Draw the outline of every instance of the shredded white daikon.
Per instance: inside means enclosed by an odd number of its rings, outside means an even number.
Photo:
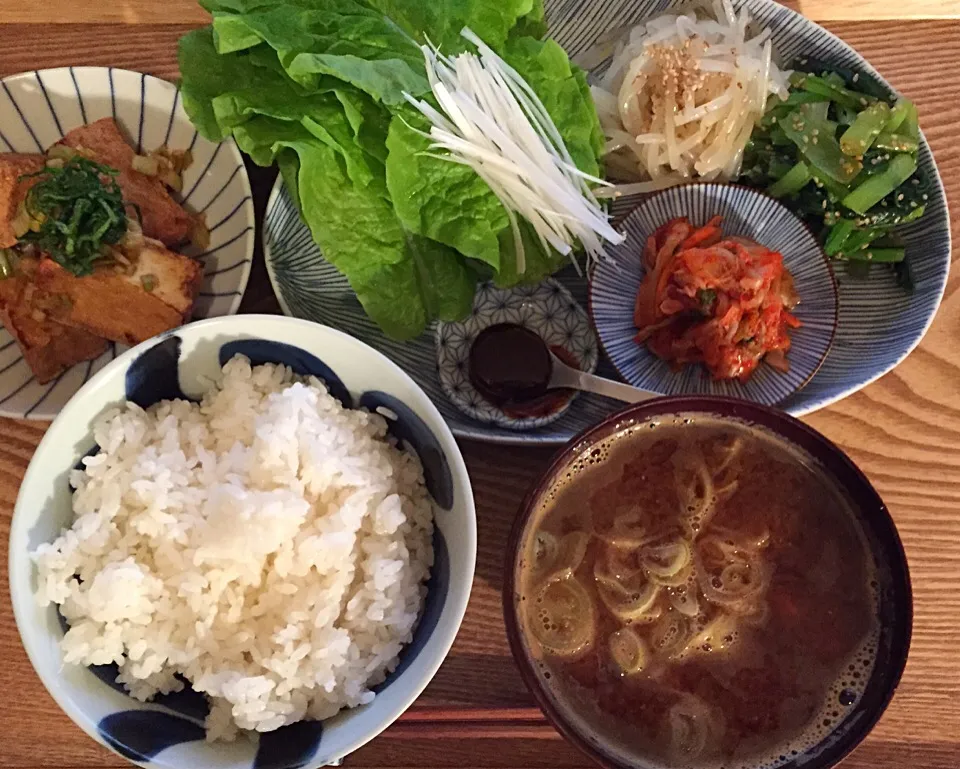
[[[573,253],[578,241],[591,259],[603,256],[603,240],[617,245],[625,240],[612,226],[589,185],[609,186],[608,182],[580,171],[574,163],[556,127],[538,97],[520,75],[466,27],[460,34],[477,47],[478,54],[466,52],[450,58],[431,45],[422,46],[430,85],[440,111],[424,100],[404,95],[431,123],[429,134],[436,157],[470,166],[490,187],[506,209],[515,242],[518,274],[525,271],[524,248],[517,215],[529,221],[545,250],[551,247],[577,263]]]
[[[788,97],[789,73],[775,65],[769,29],[749,38],[750,17],[744,7],[738,16],[729,0],[715,0],[702,13],[666,14],[633,28],[620,44],[607,71],[592,92],[607,139],[608,167],[629,179],[640,173],[639,182],[604,189],[599,195],[647,192],[696,179],[729,181],[739,174],[743,154],[753,128],[765,112],[769,96]]]

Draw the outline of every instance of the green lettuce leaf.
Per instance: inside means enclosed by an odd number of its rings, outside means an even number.
[[[566,258],[543,246],[527,222],[520,222],[527,269],[518,274],[515,246],[507,214],[491,189],[471,168],[431,156],[427,121],[405,101],[404,93],[431,99],[420,44],[429,39],[450,54],[470,48],[459,32],[467,25],[513,65],[544,102],[578,167],[597,175],[603,139],[584,75],[555,43],[537,40],[545,32],[542,0],[434,0],[200,0],[213,15],[213,26],[183,36],[179,52],[184,106],[200,133],[214,140],[233,135],[241,149],[261,166],[276,162],[305,223],[327,259],[345,275],[371,318],[390,336],[410,339],[434,319],[458,319],[470,312],[476,281],[492,277],[501,286],[540,280],[566,264]]]
[[[549,247],[545,248],[528,222],[521,219],[518,223],[524,250],[524,273],[519,273],[517,269],[517,257],[516,246],[512,230],[509,229],[500,233],[501,268],[493,281],[500,287],[507,288],[522,284],[533,284],[541,281],[569,263],[569,258]]]
[[[465,50],[467,44],[460,34],[464,26],[468,27],[490,46],[498,50],[503,46],[511,32],[518,24],[522,24],[526,34],[543,35],[545,31],[543,0],[370,0],[370,4],[394,21],[411,37],[424,44],[428,40],[448,54]]]
[[[430,140],[417,131],[426,131],[430,127],[425,118],[411,107],[392,118],[386,144],[388,155],[386,163],[387,185],[399,219],[411,231],[453,247],[466,256],[486,263],[496,271],[501,268],[499,233],[509,225],[505,209],[486,183],[471,168],[429,155]]]
[[[326,259],[345,274],[368,315],[389,335],[400,340],[417,336],[431,319],[459,319],[471,311],[476,278],[461,255],[449,247],[404,230],[389,199],[382,165],[377,170],[377,161],[348,139],[352,128],[341,109],[340,121],[327,116],[321,131],[315,123],[310,130],[299,124],[258,116],[238,127],[234,135],[240,147],[258,163],[279,158],[285,168],[285,181],[296,179],[297,198],[305,221]],[[295,166],[287,151],[291,150],[298,156]]]
[[[272,7],[251,3],[251,10],[239,16],[215,10],[213,24],[217,49],[223,55],[265,43],[277,51],[289,78],[310,90],[318,88],[324,77],[334,77],[353,85],[386,104],[399,104],[404,101],[403,93],[422,94],[430,90],[424,72],[423,55],[416,43],[380,12],[364,4],[348,0],[330,0],[318,4],[277,3]]]
[[[234,89],[238,83],[244,83],[247,90],[259,94],[268,94],[283,80],[267,70],[254,66],[248,53],[219,55],[215,47],[212,29],[208,27],[187,33],[179,41],[178,53],[181,75],[181,96],[184,108],[197,130],[206,138],[217,142],[230,134],[220,127],[213,106],[214,99]]]
[[[279,173],[283,180],[285,186],[298,211],[302,210],[301,202],[299,196],[299,171],[300,167],[299,156],[292,148],[282,148],[276,155],[275,159],[278,167]]]

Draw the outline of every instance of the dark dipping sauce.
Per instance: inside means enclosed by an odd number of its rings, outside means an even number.
[[[567,365],[580,369],[580,363],[572,353],[559,346],[550,346],[532,330],[516,324],[503,323],[490,326],[478,334],[471,347],[469,357],[469,380],[480,395],[509,416],[519,418],[547,416],[563,408],[574,394],[573,390],[565,389],[547,390],[552,371],[551,352]]]
[[[518,610],[526,644],[544,688],[566,719],[622,763],[674,767],[773,767],[814,746],[835,729],[862,695],[874,665],[878,630],[875,566],[863,533],[846,498],[811,460],[765,430],[699,417],[639,425],[603,441],[546,492],[533,520],[518,574],[521,600]]]

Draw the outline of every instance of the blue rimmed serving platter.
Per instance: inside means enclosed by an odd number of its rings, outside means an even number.
[[[792,415],[803,415],[824,407],[860,389],[892,370],[919,344],[940,305],[949,269],[951,242],[947,202],[936,164],[926,139],[920,139],[919,168],[932,182],[925,216],[898,231],[906,246],[915,288],[911,294],[897,286],[892,276],[877,271],[865,280],[848,277],[843,269],[837,271],[839,310],[836,335],[822,366],[805,386],[778,404]],[[432,398],[456,435],[493,442],[521,444],[561,444],[621,406],[616,402],[591,395],[582,395],[558,421],[524,433],[474,420],[461,413],[445,395],[438,380],[433,328],[411,342],[399,343],[385,337],[366,316],[346,280],[322,256],[279,180],[270,198],[263,229],[264,247],[270,278],[285,313],[335,326],[361,339],[387,355],[411,375]],[[734,0],[736,9],[746,7],[757,26],[770,28],[773,45],[784,63],[805,55],[854,71],[893,93],[893,89],[871,65],[850,46],[809,19],[771,0]],[[549,33],[575,60],[590,53],[595,43],[610,32],[686,4],[681,0],[546,0]],[[587,280],[571,268],[554,277],[585,307],[588,293]],[[613,215],[620,220],[642,201],[640,197],[624,197],[614,204]],[[598,374],[618,377],[608,360],[600,360]]]

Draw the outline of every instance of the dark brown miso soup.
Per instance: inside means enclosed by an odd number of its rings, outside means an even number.
[[[828,476],[809,458],[766,431],[733,422],[684,416],[631,427],[596,446],[548,489],[531,520],[518,574],[520,619],[526,643],[547,696],[582,735],[622,763],[678,767],[775,767],[818,743],[842,721],[864,691],[876,655],[878,600],[873,559],[850,504]]]

